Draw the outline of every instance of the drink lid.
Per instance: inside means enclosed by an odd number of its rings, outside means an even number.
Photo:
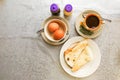
[[[65,7],[65,9],[67,12],[71,12],[72,10],[72,5],[71,4],[67,4]]]
[[[53,3],[50,8],[51,11],[53,12],[57,12],[59,9],[57,5],[58,4]]]

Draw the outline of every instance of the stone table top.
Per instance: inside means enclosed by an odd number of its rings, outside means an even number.
[[[27,0],[0,0],[0,80],[120,80],[120,23],[120,1],[118,0],[103,0],[78,0]],[[60,16],[63,17],[63,10],[65,5],[69,3],[73,5],[73,13],[71,17],[68,21],[70,25],[70,38],[74,37],[75,36],[79,36],[74,29],[75,29],[74,24],[75,21],[78,15],[85,9],[94,9],[99,11],[103,17],[113,20],[112,21],[111,23],[107,22],[106,23],[101,35],[93,40],[97,43],[100,49],[102,57],[100,66],[99,67],[96,72],[91,75],[88,77],[80,79],[79,78],[75,78],[67,74],[62,68],[59,61],[59,55],[62,45],[57,46],[53,46],[46,43],[44,41],[41,37],[36,34],[36,33],[41,27],[42,22],[48,17],[52,15],[51,14],[49,10],[49,6],[53,3],[57,3],[59,6],[61,10]]]

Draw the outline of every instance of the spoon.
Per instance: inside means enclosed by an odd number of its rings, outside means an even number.
[[[104,20],[110,22],[112,22],[112,20],[104,18],[101,18]]]
[[[104,18],[101,19],[107,21],[109,22],[112,22],[112,20]],[[82,14],[82,17],[85,18],[86,16],[85,15],[87,14]]]
[[[36,32],[39,33],[44,32],[44,28],[42,29],[41,29],[38,31]]]

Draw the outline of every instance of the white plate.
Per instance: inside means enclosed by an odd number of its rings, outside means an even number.
[[[92,60],[88,63],[82,67],[77,71],[76,72],[72,72],[70,68],[66,63],[64,59],[64,51],[67,50],[68,47],[72,44],[79,41],[83,40],[85,38],[79,37],[74,37],[70,39],[63,45],[62,49],[61,47],[60,56],[60,62],[63,68],[66,72],[72,76],[80,78],[86,77],[90,75],[96,71],[100,64],[101,58],[100,50],[99,49],[97,45],[93,40],[89,39],[88,42],[89,46],[88,47],[89,53],[92,58]]]

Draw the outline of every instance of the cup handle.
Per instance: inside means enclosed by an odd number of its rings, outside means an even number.
[[[105,24],[105,20],[101,20],[101,24]]]

